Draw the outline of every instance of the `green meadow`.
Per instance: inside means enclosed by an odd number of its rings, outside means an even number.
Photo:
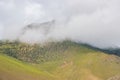
[[[32,45],[24,43],[16,42],[1,42],[0,49],[0,80],[120,80],[120,57],[110,54],[101,52],[101,51],[79,44],[69,41],[66,41],[62,42],[57,42],[47,43],[44,45],[36,44]]]

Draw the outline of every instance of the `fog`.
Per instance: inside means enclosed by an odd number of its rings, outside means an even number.
[[[0,39],[5,40],[14,40],[19,38],[19,40],[26,42],[39,42],[44,43],[42,42],[54,40],[61,41],[67,39],[78,42],[81,42],[91,44],[95,46],[104,48],[105,47],[120,47],[120,4],[120,0],[0,0]],[[41,23],[51,21],[55,20],[54,26],[50,26],[50,31],[46,34],[43,33],[45,29],[40,30],[32,29],[27,30],[24,34],[25,35],[21,35],[21,33],[23,29],[27,25],[34,23]]]

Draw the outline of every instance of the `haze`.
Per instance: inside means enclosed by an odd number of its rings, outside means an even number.
[[[48,40],[62,40],[69,39],[74,41],[88,43],[98,47],[119,47],[120,45],[120,4],[120,0],[0,0],[0,39],[5,40],[3,39],[11,40],[15,40],[20,34],[22,28],[29,24],[34,23],[40,23],[55,20],[56,22],[55,26],[51,29],[48,35],[45,35],[38,31],[30,30],[26,32],[26,34],[21,37],[20,38],[21,41],[25,41],[42,42]]]

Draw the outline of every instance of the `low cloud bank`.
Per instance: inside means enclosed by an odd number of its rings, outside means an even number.
[[[119,47],[120,45],[120,4],[119,6],[120,2],[119,0],[50,0],[52,1],[46,0],[26,0],[22,1],[14,0],[8,1],[10,0],[1,0],[0,3],[0,24],[4,26],[0,26],[0,39],[6,39],[13,40],[18,38],[22,41],[41,42],[47,41],[50,40],[62,40],[69,39],[74,41],[87,43],[100,47]],[[51,21],[55,19],[55,23],[51,26],[49,26],[50,28],[48,33],[46,35],[44,28],[36,29],[29,29],[25,31],[24,35],[21,36],[21,33],[24,27],[25,27],[29,24],[33,24],[31,23],[37,24]],[[37,25],[32,25],[35,26]]]

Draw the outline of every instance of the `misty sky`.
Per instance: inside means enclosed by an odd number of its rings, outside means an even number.
[[[21,28],[22,28],[26,25],[32,23],[39,23],[54,20],[58,21],[55,27],[47,36],[38,32],[30,31],[27,32],[21,39],[25,40],[26,39],[31,39],[31,37],[37,40],[43,40],[56,39],[63,40],[67,38],[68,39],[75,41],[83,42],[91,44],[99,47],[103,47],[120,46],[120,0],[0,0],[0,39],[16,39],[16,38],[19,34]]]

